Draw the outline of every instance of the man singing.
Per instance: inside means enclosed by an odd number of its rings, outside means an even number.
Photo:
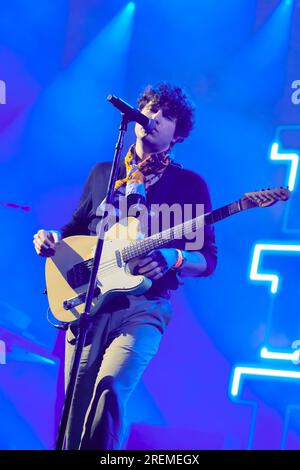
[[[203,244],[194,246],[183,236],[170,242],[166,247],[154,250],[142,258],[137,258],[130,268],[133,273],[145,276],[153,282],[151,288],[141,296],[121,294],[103,305],[98,313],[91,317],[85,346],[82,355],[66,433],[65,449],[82,449],[105,450],[120,449],[125,436],[126,422],[125,416],[127,402],[147,366],[158,350],[160,342],[171,317],[170,292],[178,288],[184,276],[199,277],[211,275],[218,263],[213,226],[205,226]],[[151,212],[153,205],[193,205],[203,205],[206,213],[212,209],[207,185],[199,175],[174,163],[171,153],[175,144],[183,141],[193,128],[194,109],[183,89],[162,82],[155,87],[148,86],[138,100],[139,110],[157,123],[155,129],[148,134],[140,124],[135,125],[136,142],[129,149],[119,171],[119,178],[115,186],[115,205],[123,198],[135,204],[141,200]],[[88,177],[78,206],[69,223],[57,231],[39,230],[34,236],[34,246],[38,255],[48,257],[54,255],[60,239],[75,235],[95,235],[100,221],[99,209],[106,193],[112,163],[102,162],[94,166]],[[77,326],[74,322],[68,325],[66,336],[65,378],[67,384],[76,341]]]

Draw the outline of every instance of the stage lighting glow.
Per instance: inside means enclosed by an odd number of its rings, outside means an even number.
[[[79,173],[86,164],[80,155],[86,154],[93,160],[105,146],[104,139],[99,139],[99,125],[101,125],[101,134],[108,136],[111,131],[111,122],[107,117],[109,112],[105,104],[105,97],[110,89],[117,94],[121,94],[126,79],[128,56],[132,34],[135,4],[134,2],[127,2],[117,13],[80,52],[67,69],[57,76],[45,92],[36,107],[32,125],[35,131],[31,138],[34,143],[37,133],[39,137],[39,144],[52,155],[57,165],[62,169],[62,154],[65,165],[68,161],[77,161],[77,169]],[[43,112],[45,106],[48,113]]]
[[[233,375],[230,392],[233,397],[238,396],[242,379],[242,377],[251,377],[258,378],[262,377],[267,378],[277,378],[289,380],[300,380],[300,373],[299,371],[272,369],[257,367],[252,367],[238,366],[234,368]]]
[[[300,357],[300,349],[296,350],[291,353],[289,352],[269,351],[267,347],[262,347],[260,354],[261,358],[267,359],[278,360],[294,361],[298,361]]]
[[[56,363],[55,361],[43,356],[39,355],[40,354],[31,353],[31,356],[35,358],[39,362],[47,363],[48,364],[55,365]]]
[[[272,273],[259,273],[259,265],[261,256],[264,252],[289,253],[300,253],[300,244],[256,244],[254,248],[249,278],[253,281],[271,282],[271,288],[270,290],[272,294],[276,294],[278,292],[279,282],[279,275]]]
[[[129,13],[133,13],[135,9],[136,6],[134,2],[129,2],[127,5],[126,9],[128,12]]]
[[[288,186],[290,191],[293,191],[295,187],[298,168],[299,158],[299,154],[295,152],[291,153],[292,152],[284,152],[280,150],[279,149],[279,143],[275,141],[272,145],[270,153],[270,159],[274,161],[287,161],[291,162],[290,167],[290,173],[288,179]]]

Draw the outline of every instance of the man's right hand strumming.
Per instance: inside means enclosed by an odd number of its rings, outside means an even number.
[[[60,239],[59,232],[52,231],[48,231],[41,229],[34,235],[33,241],[34,247],[38,255],[44,257],[51,257],[55,255],[56,249],[56,244]]]

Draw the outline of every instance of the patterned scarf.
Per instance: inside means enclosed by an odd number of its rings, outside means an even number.
[[[171,155],[167,152],[163,152],[156,154],[152,154],[148,156],[143,160],[139,160],[135,150],[135,143],[130,148],[124,160],[126,171],[126,177],[116,181],[115,190],[117,190],[126,184],[126,195],[135,193],[143,195],[145,198],[145,187],[152,185],[160,178],[165,170],[172,161]]]
[[[166,152],[162,152],[158,154],[154,154],[147,157],[142,161],[138,159],[135,150],[135,145],[132,145],[124,159],[126,170],[126,177],[116,181],[114,191],[114,204],[118,219],[121,219],[128,216],[122,213],[122,209],[119,204],[120,198],[125,196],[130,205],[133,203],[137,208],[141,204],[147,208],[146,193],[146,189],[157,182],[161,177],[168,166],[172,161],[170,154]],[[104,199],[97,208],[96,215],[101,219],[106,213],[106,203]],[[141,224],[144,222],[141,222],[140,232],[146,234],[148,229]],[[113,223],[115,223],[115,218],[113,218]]]

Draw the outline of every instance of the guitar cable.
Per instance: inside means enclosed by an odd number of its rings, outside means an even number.
[[[64,323],[62,322],[61,324],[53,323],[51,320],[49,315],[51,311],[49,306],[48,306],[46,314],[47,321],[54,327],[57,329],[67,330],[68,328],[68,323]]]

